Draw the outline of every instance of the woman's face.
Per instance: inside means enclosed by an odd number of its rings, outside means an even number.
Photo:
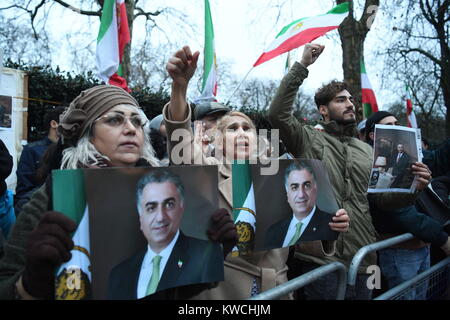
[[[235,115],[236,116],[231,116],[225,129],[223,141],[224,141],[224,154],[228,160],[248,160],[250,156],[255,154],[256,148],[256,133],[254,128],[252,124],[248,122],[245,118]]]
[[[109,165],[113,167],[125,167],[134,166],[142,155],[144,142],[143,121],[135,106],[122,104],[114,107],[95,120],[93,126],[93,136],[90,141],[100,153],[110,159]]]

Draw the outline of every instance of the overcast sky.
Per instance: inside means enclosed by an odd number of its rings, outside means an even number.
[[[296,19],[325,13],[336,4],[331,0],[210,0],[215,36],[217,62],[220,66],[221,62],[232,62],[232,72],[242,79],[259,56],[284,26]],[[81,48],[89,46],[94,52],[99,23],[98,17],[88,18],[72,12],[53,3],[51,19],[47,22],[53,38],[61,43],[53,49],[58,52],[53,58],[54,65],[58,65],[65,69],[70,69],[67,60],[68,42]],[[203,0],[153,0],[146,3],[150,10],[160,7],[173,7],[187,14],[186,23],[192,24],[197,31],[188,36],[173,24],[180,23],[169,19],[158,19],[158,25],[167,32],[164,34],[157,29],[152,32],[151,43],[167,43],[167,36],[175,43],[190,45],[193,49],[203,51],[203,20],[204,13]],[[343,78],[342,63],[342,52],[337,29],[325,37],[319,38],[314,42],[323,44],[327,47],[319,60],[310,69],[310,75],[303,87],[307,93],[313,94],[321,84],[330,80]],[[381,89],[380,70],[383,66],[382,61],[377,60],[374,54],[375,49],[387,43],[381,39],[386,38],[385,18],[381,8],[365,43],[366,68],[381,107],[398,100],[396,96],[397,89]],[[251,71],[249,78],[265,78],[281,80],[287,55],[283,55],[262,64]],[[135,21],[133,32],[133,44],[139,43],[145,34],[143,17]],[[224,102],[228,97],[231,89],[223,90],[219,84],[218,100]],[[86,30],[84,37],[71,37],[73,30]],[[292,57],[299,58],[303,48],[293,51]],[[1,0],[6,4],[15,2],[11,0]],[[361,15],[360,8],[357,4],[357,16]],[[284,3],[281,9],[277,6]],[[76,1],[67,1],[72,2],[75,6]],[[141,0],[144,4],[147,0]]]

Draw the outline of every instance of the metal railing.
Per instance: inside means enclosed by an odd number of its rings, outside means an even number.
[[[347,275],[347,270],[345,266],[339,262],[334,262],[329,264],[319,267],[311,271],[293,279],[276,287],[261,293],[249,299],[252,300],[270,300],[277,299],[288,294],[313,282],[325,275],[333,272],[337,272],[338,276],[337,295],[336,300],[344,300],[345,296],[346,289]]]
[[[367,245],[359,249],[353,258],[348,272],[347,284],[352,287],[354,287],[356,283],[356,279],[359,267],[362,261],[367,254],[383,249],[388,248],[394,245],[413,239],[415,237],[410,233],[406,233],[401,235],[384,240]]]
[[[397,286],[389,290],[383,294],[375,298],[374,300],[388,300],[401,295],[402,293],[411,289],[416,289],[417,285],[427,281],[429,277],[438,272],[444,269],[449,268],[450,264],[450,257],[447,258],[434,265],[429,269],[425,271],[413,278],[400,284]]]

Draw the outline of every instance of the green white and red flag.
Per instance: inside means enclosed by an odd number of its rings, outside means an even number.
[[[378,106],[376,98],[368,77],[366,71],[364,60],[363,58],[361,61],[361,84],[362,96],[363,114],[363,118],[367,119],[372,114],[378,111]]]
[[[418,126],[415,114],[413,108],[411,97],[410,89],[408,85],[406,85],[406,104],[407,110],[406,108],[407,120],[407,126],[411,128],[418,128]]]
[[[345,2],[335,7],[331,10],[324,14],[316,16],[303,18],[297,20],[284,27],[274,40],[253,65],[255,67],[277,56],[301,46],[314,40],[332,30],[337,29],[344,19],[348,16],[349,10],[349,3]]]
[[[216,101],[217,89],[217,69],[215,48],[214,31],[210,7],[209,0],[205,0],[205,33],[204,56],[204,69],[202,85],[201,96],[195,100],[210,101]]]
[[[102,12],[100,27],[97,40],[96,61],[97,62],[98,76],[104,81],[109,84],[118,86],[123,88],[129,92],[126,81],[123,77],[122,70],[122,61],[124,49],[127,43],[130,42],[130,36],[126,11],[125,0],[105,0]]]

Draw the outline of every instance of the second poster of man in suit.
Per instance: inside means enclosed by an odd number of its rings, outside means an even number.
[[[321,162],[317,160],[303,159],[296,159],[292,160],[281,160],[279,170],[277,175],[266,176],[257,174],[258,166],[252,167],[253,173],[257,218],[256,249],[261,250],[291,246],[303,241],[324,240],[336,240],[338,234],[330,228],[329,224],[338,208],[326,171]]]
[[[400,126],[382,125],[375,125],[374,148],[374,156],[368,191],[372,193],[392,192],[413,193],[415,189],[415,176],[413,175],[411,166],[417,161],[421,161],[422,155],[420,148],[421,142],[419,129],[409,128]]]
[[[223,253],[220,244],[209,240],[206,234],[210,217],[217,208],[217,169],[213,167],[190,166],[190,167],[87,170],[85,172],[90,218],[90,228],[92,276],[92,287],[94,299],[138,299],[153,296],[157,297],[167,289],[194,284],[223,281]],[[196,183],[203,180],[202,184]]]

